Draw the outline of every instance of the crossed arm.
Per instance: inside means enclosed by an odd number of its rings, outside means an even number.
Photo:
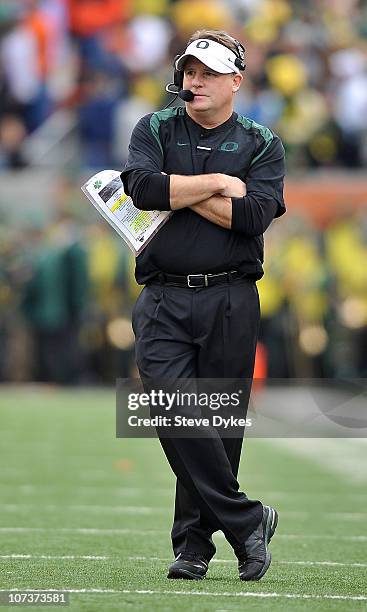
[[[195,212],[210,221],[227,229],[231,229],[232,219],[232,206],[231,197],[239,198],[244,196],[246,192],[245,184],[240,179],[223,174],[210,174],[206,175],[194,176],[171,175],[170,180],[170,201],[172,210],[188,207]]]
[[[170,175],[169,180],[160,173],[152,174],[142,170],[135,170],[129,174],[126,194],[131,195],[142,210],[155,210],[157,201],[161,197],[162,203],[160,210],[177,210],[185,208],[189,208],[207,220],[226,229],[230,229],[247,236],[257,236],[264,233],[276,214],[278,207],[278,200],[273,196],[258,190],[246,195],[246,185],[238,178],[223,174],[213,174],[189,176],[177,175]]]
[[[226,229],[233,229],[248,236],[257,236],[263,233],[271,223],[277,211],[277,203],[275,199],[255,192],[250,195],[246,196],[246,185],[239,178],[221,174],[215,175],[185,176],[170,175],[170,205],[173,210],[188,207],[196,213],[209,221]]]
[[[232,223],[232,203],[230,198],[220,195],[214,195],[192,206],[189,208],[209,221],[227,229],[231,229]]]

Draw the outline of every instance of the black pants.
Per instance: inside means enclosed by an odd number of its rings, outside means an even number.
[[[260,315],[259,301],[256,284],[249,279],[238,279],[229,284],[197,289],[151,284],[145,287],[137,300],[133,313],[133,326],[136,338],[136,360],[142,379],[189,378],[252,378]],[[212,428],[212,435],[204,438],[160,438],[161,445],[177,478],[174,522],[172,532],[172,542],[175,555],[184,551],[198,552],[210,560],[216,552],[211,534],[221,529],[237,555],[241,553],[244,542],[262,518],[262,507],[260,501],[250,500],[239,489],[237,478],[243,437],[222,438],[216,429]]]

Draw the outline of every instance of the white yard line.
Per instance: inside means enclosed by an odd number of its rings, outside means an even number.
[[[70,481],[65,487],[65,483],[41,484],[19,483],[0,483],[0,489],[11,489],[12,496],[25,495],[40,495],[44,492],[48,494],[51,491],[57,491],[62,489],[64,499],[66,496],[65,489],[71,494],[76,490],[93,494],[96,498],[96,492],[100,498],[105,490],[118,497],[132,497],[147,496],[147,490],[150,495],[154,495],[159,497],[164,496],[173,501],[174,497],[174,491],[171,487],[163,488],[152,487],[149,491],[146,487],[129,487],[110,485],[103,483],[96,486],[81,484],[75,481]],[[267,497],[276,500],[289,499],[289,497],[305,496],[309,496],[309,491],[292,489],[288,491],[276,490],[264,490]],[[367,501],[367,489],[366,492],[348,492],[346,496],[349,501],[365,504]],[[316,493],[319,500],[324,499],[335,498],[335,492],[321,491]]]
[[[363,542],[367,541],[367,535],[354,535],[348,536],[338,535],[316,534],[289,534],[277,533],[276,539],[282,538],[287,539],[297,539],[301,540],[314,539],[319,539],[345,541]],[[219,531],[214,534],[214,538],[221,539],[225,538],[223,532]]]
[[[14,553],[12,554],[0,555],[0,560],[4,560],[15,559],[15,560],[28,559],[57,560],[80,560],[103,561],[109,560],[124,561],[124,557],[112,556],[88,555],[66,555],[22,554]],[[367,563],[346,563],[330,561],[301,561],[297,560],[291,561],[274,560],[274,564],[294,565],[305,566],[319,566],[342,567],[346,567],[367,568]],[[126,560],[133,561],[139,561],[141,560],[151,562],[157,561],[166,562],[171,562],[171,558],[150,557],[142,556],[129,556]],[[212,563],[225,564],[235,564],[238,562],[234,559],[212,559]]]
[[[289,565],[313,566],[349,567],[367,568],[367,563],[360,563],[356,562],[346,563],[341,562],[323,561],[274,561],[274,563]]]
[[[13,512],[22,511],[26,512],[36,509],[38,513],[47,512],[63,511],[78,512],[130,514],[171,514],[171,508],[165,507],[143,506],[100,505],[90,504],[76,504],[70,505],[48,504],[43,505],[39,504],[30,504],[6,503],[0,505],[0,512]],[[367,520],[367,513],[355,512],[332,512],[328,515],[338,519],[350,521]],[[323,512],[293,511],[282,511],[281,516],[287,518],[305,519],[314,518]]]
[[[311,488],[302,490],[276,491],[270,490],[263,488],[262,495],[266,495],[268,499],[279,500],[289,500],[289,498],[295,499],[300,496],[303,497],[309,497],[312,490]],[[366,504],[367,500],[367,489],[364,491],[359,491],[358,493],[347,491],[345,495],[346,499],[351,503],[351,501],[359,503]],[[317,491],[317,497],[319,501],[324,500],[335,499],[336,494],[332,491]],[[255,498],[258,496],[253,494],[249,496]]]
[[[367,563],[347,563],[328,561],[290,561],[274,560],[272,564],[298,565],[303,566],[323,566],[350,567],[367,568]],[[136,560],[157,561],[168,562],[172,562],[172,559],[168,558],[153,557],[137,556],[129,556],[128,559],[133,561]],[[234,559],[214,559],[210,562],[214,563],[225,564],[237,564],[237,561]]]
[[[0,559],[34,559],[57,560],[107,560],[111,558],[107,556],[83,555],[59,555],[44,555],[18,554],[14,553],[12,554],[4,555],[0,555]]]
[[[348,520],[361,520],[365,521],[367,518],[367,513],[353,512],[331,512],[330,511],[329,516],[334,517],[337,519]]]
[[[89,535],[107,536],[124,535],[130,534],[131,535],[161,535],[167,532],[163,530],[146,530],[142,531],[141,529],[109,529],[87,528],[60,528],[26,527],[0,527],[0,533],[63,533]]]
[[[166,530],[160,530],[122,529],[79,528],[57,528],[51,527],[47,528],[39,527],[0,527],[0,533],[30,533],[34,532],[45,533],[76,533],[86,535],[99,535],[103,536],[114,535],[124,535],[128,534],[141,536],[166,534]],[[347,541],[358,542],[367,542],[367,535],[355,535],[350,536],[315,534],[278,534],[277,538],[306,540],[311,539]],[[222,531],[215,535],[223,536]]]
[[[71,492],[77,490],[85,493],[90,492],[96,496],[96,493],[102,495],[101,491],[108,490],[110,494],[114,494],[117,496],[127,496],[136,497],[140,495],[146,496],[148,488],[144,487],[139,488],[133,487],[116,486],[116,484],[111,485],[105,482],[99,483],[95,486],[82,484],[78,481],[70,480],[67,484],[63,483],[43,484],[17,483],[0,483],[0,488],[5,490],[9,487],[14,495],[22,494],[27,495],[34,494],[39,495],[43,492],[57,491],[61,489],[65,497],[65,489]],[[173,499],[174,491],[170,487],[164,488],[152,487],[152,490],[149,490],[149,495],[168,496]]]
[[[78,589],[71,589],[66,588],[62,589],[42,589],[43,592],[59,592],[87,594],[107,594],[150,595],[169,595],[192,596],[227,597],[272,598],[299,599],[333,600],[354,601],[367,601],[367,596],[363,595],[341,595],[327,594],[323,595],[311,594],[283,593],[269,592],[220,592],[198,591],[160,590],[142,590],[124,589],[120,590],[110,589],[88,589],[84,588]],[[0,589],[0,592],[25,592],[30,591],[37,592],[42,590],[40,589],[27,589]]]
[[[324,516],[325,512],[317,509],[312,511],[280,511],[279,514],[283,517],[287,518],[306,519],[314,519],[319,516]],[[336,519],[350,521],[359,521],[357,520],[366,521],[367,519],[367,513],[363,512],[329,512],[327,515]]]
[[[0,504],[0,511],[8,512],[25,511],[36,509],[38,513],[47,512],[64,511],[62,512],[70,511],[98,513],[116,513],[139,514],[159,514],[169,512],[169,510],[161,507],[133,506],[108,506],[89,504],[72,505],[44,504]]]
[[[268,443],[281,450],[285,450],[311,461],[327,472],[332,473],[348,483],[361,484],[367,483],[367,450],[365,444],[359,439],[338,438],[334,439],[330,438],[279,438],[268,439]]]

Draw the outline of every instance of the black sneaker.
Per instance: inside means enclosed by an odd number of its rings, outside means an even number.
[[[269,568],[271,561],[271,554],[268,550],[268,545],[275,531],[278,521],[278,515],[275,509],[269,506],[263,506],[263,517],[257,528],[255,529],[245,542],[245,552],[239,557],[238,562],[239,576],[241,580],[248,581],[256,581],[261,579]]]
[[[192,552],[184,552],[179,554],[169,568],[167,578],[172,579],[202,580],[205,576],[208,568],[208,561],[200,554]]]

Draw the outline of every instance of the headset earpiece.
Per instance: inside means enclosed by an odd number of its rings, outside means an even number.
[[[246,65],[243,61],[242,59],[236,58],[235,62],[235,66],[241,71],[244,71],[246,69]]]
[[[176,62],[180,55],[180,54],[175,56],[173,64],[173,82],[167,84],[165,88],[167,92],[177,96],[180,91],[182,90],[183,86],[183,80],[184,74],[182,70],[176,70]]]
[[[246,67],[245,58],[246,51],[244,46],[236,39],[232,37],[231,37],[236,47],[237,53],[237,57],[235,61],[235,65],[239,70],[244,71],[245,71]]]
[[[183,80],[184,74],[182,70],[177,70],[176,67],[176,63],[177,59],[181,56],[179,54],[175,56],[173,64],[174,71],[173,76],[173,83],[178,89],[178,91],[182,89],[183,85]]]

